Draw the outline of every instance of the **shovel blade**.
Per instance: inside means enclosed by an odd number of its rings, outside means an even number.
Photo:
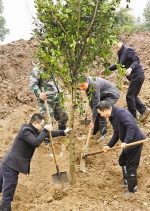
[[[84,159],[82,155],[81,154],[80,167],[80,171],[85,172],[86,171],[85,166],[85,157]]]
[[[84,120],[80,120],[81,124],[88,125],[90,124],[91,120],[85,119]]]
[[[59,184],[60,185],[65,182],[69,182],[67,175],[67,173],[65,172],[60,172],[60,174],[57,173],[52,175],[53,183],[55,184]]]

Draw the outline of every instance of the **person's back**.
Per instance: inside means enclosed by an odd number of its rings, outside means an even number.
[[[59,96],[60,88],[55,79],[54,75],[52,74],[48,75],[46,72],[46,69],[42,67],[42,64],[41,67],[39,66],[34,67],[30,75],[30,87],[31,91],[35,94],[37,101],[39,109],[39,110],[42,114],[47,115],[47,113],[45,105],[45,101],[47,101],[48,107],[52,122],[53,124],[54,118],[57,122],[58,120],[58,129],[61,130],[65,130],[68,118],[68,115],[63,106],[61,105]],[[50,142],[45,141],[46,144]],[[43,92],[42,88],[43,86],[44,90]],[[46,77],[44,76],[46,73]]]
[[[142,115],[141,120],[141,121],[145,121],[148,117],[150,115],[150,111],[142,102],[139,98],[138,96],[142,87],[142,85],[145,79],[144,72],[144,71],[141,64],[140,65],[140,60],[137,54],[133,48],[129,46],[123,44],[123,41],[121,37],[117,37],[117,44],[116,42],[114,48],[117,52],[118,58],[118,62],[125,70],[125,74],[128,80],[130,81],[126,96],[126,100],[128,108],[128,109],[135,119],[137,119],[137,111]],[[114,64],[109,67],[109,70],[111,70],[111,71],[115,70],[118,68],[117,64]]]
[[[116,103],[120,96],[120,91],[116,88],[114,84],[110,82],[109,81],[99,77],[83,77],[83,81],[79,83],[79,87],[80,89],[85,91],[87,96],[89,100],[89,105],[92,111],[92,119],[90,125],[93,129],[94,127],[93,134],[94,136],[99,130],[100,132],[100,136],[98,140],[97,139],[98,142],[106,136],[107,130],[107,125],[106,118],[100,116],[97,111],[96,106],[100,101],[104,100],[108,101],[111,105],[114,105]]]
[[[90,89],[93,84],[95,85],[94,88],[98,91],[100,92],[100,96],[101,98],[111,96],[116,96],[116,94],[119,94],[119,90],[116,88],[114,84],[109,81],[104,79],[100,77],[94,77],[96,78],[91,77],[87,77],[89,80],[89,89],[87,90],[91,90]]]
[[[36,95],[38,101],[39,100],[40,100],[39,96],[42,91],[42,87],[44,87],[45,93],[47,97],[47,101],[50,102],[58,102],[58,90],[59,90],[57,85],[56,84],[54,77],[52,75],[47,78],[41,76],[45,74],[46,74],[46,70],[43,68],[38,68],[36,65],[31,72],[30,77],[30,88],[32,92]]]

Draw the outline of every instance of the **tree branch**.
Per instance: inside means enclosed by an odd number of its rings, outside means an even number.
[[[56,16],[52,11],[52,15],[59,25],[65,34],[67,35],[67,33],[64,28],[60,22],[57,18]]]
[[[91,22],[89,27],[84,37],[83,36],[83,40],[85,40],[91,29],[95,19],[98,7],[99,1],[100,0],[97,0],[95,9]]]
[[[79,7],[78,14],[78,25],[77,32],[79,36],[79,29],[80,17],[81,13],[80,15],[81,9],[80,0],[78,0]]]

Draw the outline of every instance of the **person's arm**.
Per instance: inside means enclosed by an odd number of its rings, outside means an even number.
[[[30,76],[30,88],[33,93],[34,93],[38,98],[41,93],[41,91],[39,87],[40,76],[38,74],[38,70],[39,69],[35,68],[31,71]]]
[[[52,137],[62,136],[65,136],[66,135],[64,131],[65,130],[53,130],[51,131]]]
[[[100,101],[100,89],[98,89],[95,85],[94,89],[95,89],[92,93],[92,102],[93,106],[92,115],[92,121],[95,122],[98,112],[97,111],[96,106]]]
[[[131,116],[127,115],[124,115],[120,122],[124,125],[126,129],[126,133],[123,143],[127,143],[125,144],[133,142],[133,138],[135,133],[136,133],[136,129],[135,124],[136,124],[134,120]]]
[[[48,138],[48,132],[45,128],[41,131],[37,137],[36,137],[31,129],[28,128],[23,130],[22,136],[21,138],[26,142],[35,147],[41,146],[40,145],[47,136]]]
[[[113,136],[112,137],[109,142],[108,142],[106,146],[103,147],[104,152],[107,153],[109,148],[112,148],[116,143],[119,139],[119,138],[118,134],[114,132]]]
[[[52,137],[65,136],[72,130],[71,128],[67,128],[64,130],[51,130],[51,133]],[[48,135],[48,137],[49,137],[49,136]]]
[[[133,68],[132,69],[133,72],[135,68],[136,69],[140,63],[139,57],[138,56],[134,50],[135,49],[129,48],[128,48],[126,53],[126,57],[131,60],[132,60],[132,63],[129,68]]]
[[[119,137],[118,133],[114,132],[112,137],[108,143],[107,142],[107,146],[109,146],[111,148],[116,144],[119,139]]]
[[[110,66],[109,69],[111,71],[117,70],[117,66],[118,65],[114,64]]]
[[[110,68],[107,68],[111,71],[113,71],[117,70],[117,65],[115,64],[112,65],[108,67]],[[103,76],[105,71],[106,70],[102,70],[101,72],[100,70],[100,76]]]

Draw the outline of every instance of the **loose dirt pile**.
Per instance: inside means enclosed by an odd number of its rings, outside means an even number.
[[[86,159],[86,172],[84,173],[79,171],[80,156],[83,143],[86,139],[88,132],[88,127],[80,124],[77,116],[75,124],[76,148],[76,184],[72,186],[68,184],[68,188],[65,192],[56,191],[51,177],[56,171],[53,159],[49,154],[48,150],[44,144],[37,148],[33,157],[31,164],[31,171],[30,175],[19,174],[19,181],[12,206],[12,211],[102,211],[146,211],[150,210],[150,170],[149,166],[150,162],[150,145],[148,142],[144,144],[140,165],[138,169],[138,192],[125,197],[123,194],[126,189],[121,188],[122,180],[122,174],[121,169],[118,164],[118,158],[120,150],[113,151],[106,154],[102,154],[91,156]],[[20,40],[6,45],[0,46],[0,131],[0,157],[2,158],[5,153],[11,145],[13,140],[19,129],[21,124],[29,121],[30,116],[38,110],[35,98],[31,92],[29,86],[29,74],[33,67],[33,63],[37,61],[33,58],[33,52],[38,48],[34,39],[28,41]],[[146,32],[139,32],[132,35],[123,35],[126,44],[132,46],[137,52],[144,68],[146,78],[140,96],[145,104],[150,108],[150,76],[149,72],[150,66],[150,33]],[[67,137],[54,138],[60,170],[69,172],[68,143]],[[108,130],[108,134],[105,140],[99,143],[96,142],[97,136],[92,136],[89,145],[90,149],[95,150],[102,149],[112,135],[112,130],[109,123]],[[124,77],[124,83],[122,87],[121,96],[116,105],[126,107],[125,95],[127,88],[126,81]],[[150,119],[144,124],[140,123],[140,127],[147,136],[150,137]],[[113,73],[108,79],[114,83],[116,78],[117,73]],[[60,143],[62,143],[62,155],[60,155]],[[67,103],[67,109],[69,112],[69,103]]]

